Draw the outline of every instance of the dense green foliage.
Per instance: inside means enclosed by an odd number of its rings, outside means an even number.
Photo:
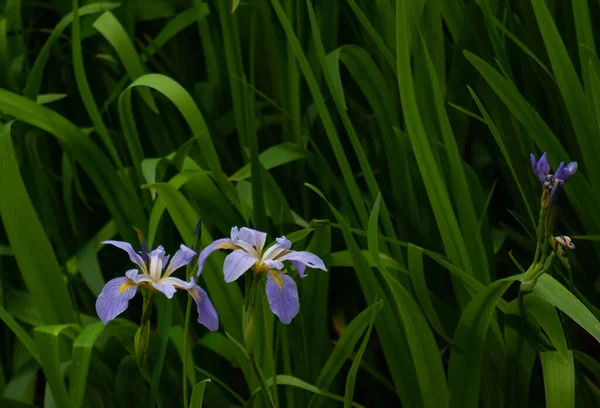
[[[0,407],[145,407],[156,403],[150,382],[163,406],[268,406],[268,394],[277,407],[549,407],[600,406],[600,309],[598,277],[600,249],[600,61],[596,55],[600,4],[593,0],[125,0],[121,4],[88,0],[2,1],[0,21]],[[195,225],[202,216],[201,248],[251,219],[255,228],[294,241],[294,249],[312,251],[323,259],[329,272],[310,268],[304,280],[292,271],[300,293],[300,312],[289,326],[278,322],[262,295],[257,302],[254,353],[268,391],[264,393],[243,346],[242,315],[245,281],[223,282],[223,253],[210,256],[200,280],[220,314],[220,330],[211,333],[186,315],[187,295],[157,296],[149,333],[147,382],[137,364],[133,340],[142,315],[142,296],[133,299],[128,310],[105,327],[98,319],[94,302],[106,282],[131,268],[127,256],[100,243],[108,239],[126,240],[139,249],[136,227],[153,247],[162,244],[171,255],[182,243],[193,246]],[[579,169],[557,198],[555,235],[570,235],[577,247],[542,275],[531,293],[520,298],[518,282],[537,260],[541,186],[531,170],[528,154],[545,152],[554,171],[559,161],[577,160]]]

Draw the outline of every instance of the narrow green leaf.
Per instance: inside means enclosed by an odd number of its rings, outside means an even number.
[[[49,326],[44,326],[36,328],[34,332],[36,341],[40,355],[41,364],[48,384],[52,392],[53,397],[59,407],[65,407],[69,406],[69,399],[63,377],[61,365],[61,361],[60,343],[62,339],[59,337],[61,333],[70,331],[74,328],[78,328],[78,325],[68,324],[69,325]]]
[[[544,0],[532,0],[531,2],[546,48],[559,89],[564,101],[577,137],[585,165],[590,174],[599,174],[600,166],[596,159],[600,154],[600,150],[594,141],[598,131],[597,127],[593,124],[591,110],[576,71],[572,63],[568,52],[562,40],[548,8]],[[582,34],[582,28],[579,23],[578,34]],[[584,69],[588,68],[585,63]]]
[[[63,99],[63,98],[67,97],[67,94],[46,94],[42,95],[38,95],[35,101],[39,104],[46,104]]]
[[[327,398],[341,402],[344,402],[344,398],[338,395],[330,393],[326,391],[320,389],[315,386],[295,377],[287,375],[278,375],[273,378],[269,378],[266,384],[270,386],[274,384],[296,387]],[[352,402],[351,406],[358,408],[364,408],[363,406],[355,402]],[[253,396],[260,392],[260,388],[259,390],[254,391]]]
[[[561,321],[553,305],[552,305],[534,293],[524,297],[524,303],[528,313],[532,314],[548,336],[554,346],[566,362],[568,358],[568,347]]]
[[[95,341],[104,329],[104,325],[101,321],[87,326],[77,338],[73,344],[73,361],[71,367],[72,373],[69,390],[70,392],[70,407],[75,408],[83,407],[86,392],[87,380],[91,357]]]
[[[300,149],[293,144],[289,143],[285,143],[273,146],[260,153],[259,158],[261,163],[267,171],[276,167],[281,166],[294,161],[306,158],[308,153]],[[251,177],[250,163],[246,165],[229,177],[229,180],[234,181],[240,181]]]
[[[11,122],[0,127],[0,190],[11,194],[0,194],[0,216],[22,276],[28,290],[32,295],[33,300],[45,323],[50,324],[72,322],[76,321],[76,314],[71,302],[61,269],[51,244],[31,202],[20,173],[11,137]]]
[[[600,343],[600,321],[568,290],[561,284],[549,275],[544,273],[538,281],[534,288],[534,293],[561,310],[595,338]]]
[[[194,386],[190,402],[190,408],[202,408],[203,404],[204,391],[207,384],[211,382],[211,379],[206,379],[199,382]]]
[[[144,69],[138,57],[134,46],[120,22],[110,11],[106,11],[93,23],[93,27],[101,33],[104,37],[114,48],[130,78],[132,81],[145,74]],[[144,100],[153,111],[158,113],[158,108],[155,103],[149,90],[147,89],[140,89],[140,94]]]
[[[40,357],[37,348],[37,346],[34,341],[31,337],[13,318],[0,304],[0,318],[4,323],[13,333],[37,362],[40,363]]]
[[[347,376],[345,389],[344,404],[344,408],[351,408],[356,380],[356,376],[364,353],[369,342],[371,333],[376,316],[379,310],[374,308],[371,313],[369,324],[361,345],[353,361]]]
[[[369,222],[368,237],[368,244],[372,259],[376,260],[378,268],[385,280],[394,298],[407,341],[410,352],[412,356],[422,401],[424,406],[447,407],[449,404],[447,392],[447,385],[444,370],[435,339],[419,307],[410,294],[400,283],[393,278],[385,268],[377,255],[379,254],[379,244],[377,234],[377,229],[381,199],[380,194],[375,201]]]
[[[493,282],[484,289],[471,300],[463,312],[455,333],[454,340],[455,348],[451,350],[448,372],[448,384],[452,406],[464,408],[478,407],[483,365],[484,350],[489,327],[498,301],[511,284],[521,276],[514,276]]]
[[[429,323],[444,340],[448,343],[452,343],[452,341],[443,328],[431,300],[429,291],[427,287],[423,265],[423,252],[421,248],[409,244],[408,249],[408,268],[415,293],[420,306]]]
[[[558,352],[552,351],[540,352],[540,358],[542,365],[544,380],[546,403],[546,407],[551,408],[571,408],[575,407],[575,371],[574,366],[573,353],[569,350],[567,362]]]
[[[356,316],[344,330],[335,347],[320,372],[316,382],[316,387],[322,390],[327,391],[344,364],[352,353],[361,336],[369,326],[371,317],[375,314],[379,312],[383,305],[381,302],[377,302],[366,309]],[[310,408],[318,408],[326,401],[315,394],[311,399],[308,406]]]

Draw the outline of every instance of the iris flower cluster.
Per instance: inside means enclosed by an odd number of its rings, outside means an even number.
[[[293,265],[301,278],[306,276],[306,267],[327,270],[322,260],[311,252],[290,250],[292,243],[284,237],[277,238],[275,243],[265,249],[266,233],[249,228],[241,228],[233,227],[229,238],[218,239],[206,247],[198,256],[197,277],[201,275],[207,257],[213,252],[220,249],[233,251],[225,259],[223,269],[225,282],[234,282],[251,268],[255,276],[266,275],[266,295],[271,309],[283,324],[289,324],[299,311],[299,300],[297,287],[294,279],[285,271],[283,262],[288,261]],[[126,310],[130,301],[136,294],[139,286],[154,292],[159,292],[171,300],[177,290],[186,290],[196,303],[198,315],[198,322],[213,331],[218,329],[219,323],[217,311],[205,291],[197,285],[193,277],[186,281],[170,276],[178,269],[189,264],[197,253],[183,244],[170,260],[162,245],[148,253],[142,244],[142,249],[138,254],[128,242],[112,241],[103,241],[125,251],[136,267],[127,271],[124,277],[113,278],[105,285],[96,302],[96,309],[99,317],[106,324]]]

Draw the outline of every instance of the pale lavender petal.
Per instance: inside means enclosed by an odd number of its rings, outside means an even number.
[[[152,282],[152,286],[157,290],[162,293],[169,299],[171,299],[175,293],[176,292],[176,288],[172,285],[167,283],[163,283],[162,280],[160,283]]]
[[[171,260],[167,269],[165,275],[168,276],[176,270],[183,266],[188,265],[196,254],[193,250],[189,248],[182,244],[180,245],[180,249],[176,252]]]
[[[213,304],[205,291],[196,284],[193,277],[188,284],[188,289],[186,289],[196,303],[198,315],[198,322],[202,324],[210,330],[215,331],[219,328],[219,320],[217,312]]]
[[[257,252],[260,253],[264,247],[265,241],[266,243],[266,238],[267,234],[263,232],[252,229],[250,228],[244,227],[239,230],[238,239],[243,241],[247,243],[256,248]]]
[[[137,284],[144,282],[152,282],[152,277],[151,279],[150,275],[144,273],[140,274],[138,270],[134,269],[133,269],[126,272],[126,277],[133,281],[136,285]]]
[[[148,272],[149,274],[155,282],[158,282],[162,274],[164,258],[165,258],[165,252],[163,247],[159,245],[156,249],[149,253],[149,261]]]
[[[306,266],[304,263],[297,261],[292,260],[291,263],[297,271],[300,277],[303,278],[306,276],[305,272]]]
[[[135,296],[137,289],[136,283],[126,277],[120,277],[108,281],[102,290],[96,301],[96,310],[99,317],[105,325],[111,320],[126,310],[128,306],[128,302]]]
[[[204,265],[209,255],[216,250],[221,249],[233,249],[238,248],[234,244],[232,240],[228,238],[224,238],[216,240],[203,249],[199,255],[198,260],[198,269],[197,276],[200,276]]]
[[[293,264],[296,268],[301,277],[305,277],[304,268],[299,269],[297,265],[299,263],[312,268],[321,269],[327,271],[323,262],[318,256],[309,252],[303,251],[290,251],[277,259],[280,261],[288,260],[291,261],[295,261]]]
[[[271,310],[277,315],[282,323],[289,324],[299,311],[299,298],[296,284],[292,278],[286,274],[276,272],[277,276],[271,273],[268,274],[266,286],[266,293]]]
[[[282,262],[277,260],[269,260],[266,262],[269,269],[275,269],[279,270],[283,269],[284,266]]]
[[[234,241],[238,239],[239,231],[238,227],[236,226],[235,226],[231,228],[230,235],[231,240]]]
[[[271,260],[279,256],[283,252],[291,248],[291,241],[290,241],[284,237],[279,237],[281,238],[276,238],[276,243],[267,249],[262,256],[262,262],[267,262],[265,261]]]
[[[291,241],[289,240],[284,236],[276,238],[277,245],[278,244],[282,246],[282,247],[286,249],[290,249],[292,245]]]
[[[146,266],[141,256],[135,251],[130,243],[121,241],[111,240],[103,241],[102,244],[109,244],[114,246],[127,252],[131,261],[139,266],[142,271],[146,271]]]
[[[256,263],[257,259],[251,256],[245,251],[241,249],[237,249],[227,256],[225,259],[223,268],[225,281],[228,283],[235,281]]]

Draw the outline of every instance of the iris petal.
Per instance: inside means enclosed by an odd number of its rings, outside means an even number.
[[[195,302],[196,302],[198,315],[198,322],[212,331],[216,331],[219,326],[219,320],[217,312],[213,304],[204,290],[196,284],[193,277],[188,284],[188,289],[186,289]]]
[[[296,284],[292,278],[286,274],[279,272],[269,273],[267,278],[266,289],[267,296],[270,307],[274,314],[278,316],[281,322],[285,324],[289,324],[299,311],[299,298]]]
[[[102,244],[107,244],[112,245],[127,252],[131,261],[139,266],[142,271],[146,272],[146,266],[141,256],[135,251],[130,243],[121,241],[112,240],[102,241]]]
[[[265,243],[267,234],[263,232],[252,229],[250,228],[244,227],[240,229],[238,235],[238,239],[247,243],[256,248],[257,253],[261,253]]]
[[[293,264],[296,268],[301,277],[304,277],[305,275],[304,271],[306,266],[313,268],[320,269],[327,271],[327,270],[322,260],[316,255],[312,253],[304,251],[290,251],[277,259],[277,260],[282,261],[287,260],[294,261]],[[304,265],[304,267],[298,268],[298,264]]]
[[[168,276],[176,270],[183,266],[188,265],[196,254],[193,250],[189,248],[182,244],[179,249],[174,255],[166,271],[165,276]]]
[[[105,325],[111,320],[126,310],[128,306],[128,302],[135,296],[137,289],[137,283],[126,277],[120,277],[108,281],[102,290],[96,301],[96,310],[99,317]]]
[[[200,276],[206,260],[210,254],[216,250],[221,249],[232,249],[227,247],[228,245],[235,249],[235,246],[232,240],[228,238],[225,238],[216,240],[202,250],[199,255],[198,260],[198,267],[197,276]]]
[[[227,256],[225,260],[223,268],[225,281],[228,283],[235,281],[256,263],[257,259],[251,256],[245,251],[241,249],[237,249]]]

